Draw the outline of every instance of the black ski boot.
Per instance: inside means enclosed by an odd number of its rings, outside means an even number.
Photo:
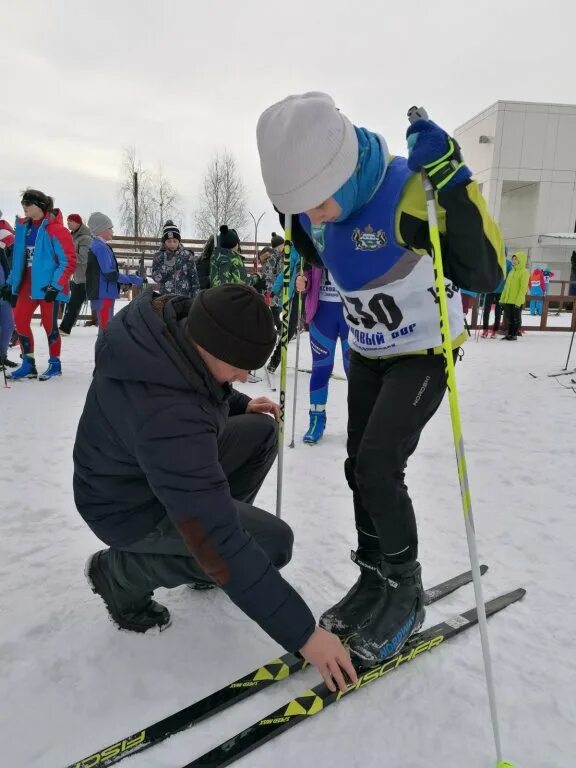
[[[370,622],[350,640],[350,652],[353,660],[357,660],[364,666],[373,666],[394,655],[401,649],[411,636],[421,628],[425,617],[424,594],[421,577],[421,565],[414,560],[398,566],[382,561],[380,568],[385,578],[386,588],[386,595]]]
[[[335,605],[323,613],[319,620],[320,626],[344,639],[348,638],[369,622],[378,607],[385,598],[386,594],[386,584],[381,574],[378,566],[381,556],[379,551],[363,551],[359,549],[358,552],[351,551],[351,558],[360,568],[360,576],[354,585],[344,597]]]
[[[104,602],[112,621],[121,629],[143,633],[153,628],[157,628],[161,631],[170,625],[171,620],[169,611],[163,606],[151,599],[151,594],[147,595],[137,603],[130,603],[119,599],[121,589],[113,586],[106,563],[107,550],[98,551],[88,559],[85,568],[85,575],[94,593],[100,596]]]
[[[12,361],[6,356],[0,356],[0,370],[4,368],[14,368],[18,367],[18,363],[16,363]]]

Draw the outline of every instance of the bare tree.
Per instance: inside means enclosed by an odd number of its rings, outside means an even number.
[[[200,201],[194,215],[197,231],[201,237],[206,238],[215,233],[221,224],[226,224],[230,227],[236,229],[242,239],[248,223],[247,207],[245,197],[245,190],[235,158],[228,149],[215,154],[206,169],[199,195]]]
[[[175,219],[180,218],[181,214],[179,207],[180,197],[170,181],[164,174],[162,167],[160,165],[158,172],[151,180],[151,217],[154,236],[161,237],[163,226],[167,219]]]
[[[136,154],[135,147],[124,149],[124,156],[121,173],[121,180],[119,189],[121,229],[124,234],[131,235],[136,234],[136,213],[138,220],[138,236],[150,236],[154,234],[154,224],[152,212],[152,186],[149,172],[142,168],[141,163]],[[137,181],[137,194],[135,194],[135,177]]]

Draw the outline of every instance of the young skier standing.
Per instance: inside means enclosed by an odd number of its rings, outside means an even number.
[[[292,234],[295,247],[308,263],[327,267],[343,302],[350,331],[351,358],[348,400],[348,437],[345,473],[353,494],[358,546],[353,558],[360,568],[360,578],[342,600],[322,614],[321,625],[350,638],[351,652],[365,663],[376,663],[398,651],[425,619],[416,519],[403,477],[408,459],[416,449],[421,432],[439,406],[446,388],[446,382],[425,199],[418,171],[425,170],[437,192],[448,305],[455,357],[466,337],[459,288],[482,292],[493,291],[503,276],[504,247],[499,229],[488,213],[482,195],[462,159],[457,144],[435,122],[419,119],[407,131],[409,158],[391,157],[383,137],[354,125],[338,109],[330,96],[318,92],[289,97],[267,109],[258,120],[257,137],[263,178],[271,201],[281,214],[292,214]]]
[[[349,369],[349,357],[348,328],[341,300],[326,268],[312,267],[305,275],[296,277],[296,289],[301,292],[306,290],[305,315],[309,328],[310,344],[313,362],[310,384],[310,421],[308,430],[304,436],[303,441],[308,444],[316,444],[323,436],[326,424],[326,407],[329,381],[334,367],[336,345],[339,338],[341,342],[343,362],[347,376]]]
[[[23,194],[21,202],[25,216],[17,220],[13,248],[12,267],[5,286],[0,290],[0,297],[15,304],[14,318],[22,353],[22,365],[9,375],[12,380],[37,379],[38,375],[34,357],[34,339],[30,323],[34,313],[39,306],[43,326],[47,336],[49,351],[49,364],[47,370],[39,377],[43,381],[61,375],[61,339],[58,327],[59,302],[68,302],[70,295],[69,283],[76,266],[76,253],[70,232],[63,226],[61,210],[54,208],[53,199],[39,190],[27,189]]]

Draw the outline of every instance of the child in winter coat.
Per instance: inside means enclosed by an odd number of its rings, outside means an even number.
[[[95,212],[89,217],[88,224],[93,237],[90,249],[86,274],[86,288],[87,298],[91,300],[91,304],[98,314],[98,321],[99,333],[103,332],[114,313],[114,304],[119,295],[119,284],[125,284],[142,285],[143,279],[135,275],[125,275],[120,273],[115,254],[107,242],[113,238],[113,224],[110,218],[103,213]]]
[[[163,227],[162,246],[153,259],[151,275],[155,283],[158,283],[160,294],[175,294],[188,297],[193,299],[200,289],[200,285],[193,253],[182,246],[180,231],[172,221],[168,220]]]
[[[530,273],[526,267],[527,255],[524,251],[519,251],[512,256],[512,263],[513,267],[508,275],[500,301],[504,308],[504,313],[507,324],[507,334],[503,340],[512,341],[517,340],[519,330],[521,322],[521,311],[526,299],[530,277]]]
[[[221,225],[216,249],[211,257],[210,274],[210,286],[214,287],[225,284],[236,283],[250,284],[240,249],[240,239],[235,229],[231,229],[226,225]]]

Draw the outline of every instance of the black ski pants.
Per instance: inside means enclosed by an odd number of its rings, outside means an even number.
[[[59,328],[69,335],[78,318],[81,309],[86,299],[86,284],[71,282],[70,289],[70,299],[66,306],[63,318]]]
[[[507,329],[507,335],[515,337],[517,336],[521,326],[522,314],[521,316],[522,308],[523,307],[512,304],[504,304],[504,312]]]
[[[220,462],[228,479],[232,496],[236,501],[241,523],[267,554],[276,567],[281,568],[291,560],[293,537],[292,529],[276,516],[254,506],[253,502],[277,454],[277,429],[274,421],[266,415],[246,414],[231,417],[219,443]],[[206,583],[210,581],[191,555],[178,531],[166,515],[146,537],[128,546],[110,549],[107,559],[113,584],[119,587],[118,600],[128,605],[144,600],[159,586],[170,588],[194,582]]]
[[[439,407],[446,389],[445,365],[442,355],[422,355],[370,360],[352,351],[349,378],[348,401],[348,437],[345,470],[349,486],[352,490],[359,548],[361,552],[379,550],[381,555],[390,562],[400,563],[417,557],[418,539],[414,510],[405,482],[405,471],[408,459],[416,449],[422,430]]]
[[[501,294],[499,293],[490,293],[485,295],[483,315],[483,331],[488,331],[489,327],[490,309],[492,304],[494,304],[495,312],[495,316],[493,329],[495,333],[499,330],[502,313],[502,305],[499,303]]]

